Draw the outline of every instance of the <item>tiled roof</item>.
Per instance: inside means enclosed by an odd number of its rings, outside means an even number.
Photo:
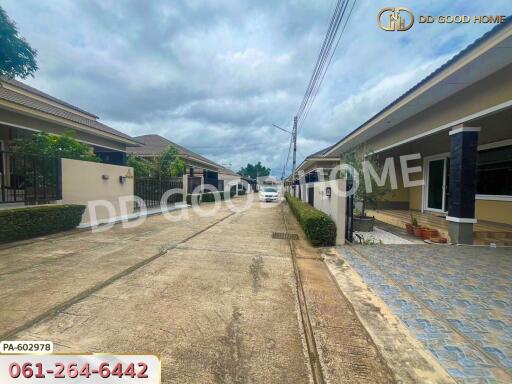
[[[127,148],[127,153],[142,156],[153,156],[158,154],[167,148],[169,145],[175,147],[180,153],[184,157],[203,162],[209,164],[213,167],[217,168],[223,173],[237,175],[234,172],[208,159],[207,158],[192,151],[161,136],[154,134],[150,134],[148,135],[137,136],[133,139],[145,145],[139,147]]]
[[[332,145],[321,150],[307,156],[306,159],[308,158],[324,156],[323,155],[332,148]]]
[[[102,123],[96,120],[95,116],[72,106],[24,84],[14,80],[7,80],[1,80],[10,84],[32,93],[37,96],[46,98],[54,103],[58,103],[67,108],[76,110],[83,114],[87,114],[91,119],[79,114],[71,112],[68,110],[40,100],[4,87],[0,85],[0,99],[4,100],[45,113],[55,116],[63,118],[72,122],[84,125],[88,127],[126,139],[133,141],[133,138]],[[18,85],[23,84],[23,86]]]
[[[6,79],[4,78],[1,80],[26,91],[47,99],[62,105],[66,107],[87,115],[97,120],[98,116],[84,110],[52,96],[19,81],[15,79]]]

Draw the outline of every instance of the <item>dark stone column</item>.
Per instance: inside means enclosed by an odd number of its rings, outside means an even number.
[[[475,214],[475,199],[477,180],[476,181],[477,173],[478,141],[480,128],[472,127],[459,126],[453,128],[450,133],[451,145],[450,169],[449,170],[449,190],[448,213],[446,220],[449,220],[448,226],[449,232],[452,242],[459,244],[473,244],[473,224],[476,223]]]

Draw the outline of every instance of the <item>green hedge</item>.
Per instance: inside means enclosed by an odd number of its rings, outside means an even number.
[[[80,224],[83,213],[85,209],[85,205],[43,205],[42,206],[5,209],[0,210],[0,243],[4,243],[13,241],[26,239],[72,229],[76,228]]]
[[[219,197],[221,201],[230,198],[230,196],[229,192],[206,192],[204,193],[198,194],[199,196],[198,204],[209,202],[214,202],[215,200],[215,195],[216,193]],[[188,195],[187,196],[187,204],[190,205],[192,204],[192,195],[190,194]]]
[[[238,191],[238,194],[239,196],[246,195],[246,191],[242,189]]]
[[[303,202],[299,199],[292,196],[286,192],[285,197],[291,209],[312,245],[317,246],[334,246],[336,238],[336,224],[328,215]]]

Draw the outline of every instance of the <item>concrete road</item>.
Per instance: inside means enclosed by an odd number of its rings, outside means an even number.
[[[167,383],[307,383],[311,381],[297,301],[295,280],[287,241],[272,239],[272,231],[285,231],[280,207],[259,208],[259,203],[248,211],[233,214],[225,206],[214,216],[202,217],[190,210],[188,220],[171,223],[161,216],[150,217],[141,227],[127,229],[117,226],[105,233],[82,232],[43,241],[37,241],[0,251],[0,339],[53,340],[57,352],[90,352],[159,353],[162,358],[163,380]]]

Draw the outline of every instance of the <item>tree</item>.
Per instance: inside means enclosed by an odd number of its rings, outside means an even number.
[[[174,147],[169,145],[166,149],[161,152],[153,161],[153,175],[161,180],[173,177],[177,177],[182,175],[185,169],[185,162],[181,159],[179,155],[179,151]]]
[[[11,142],[10,147],[13,152],[23,153],[27,154],[60,158],[65,158],[96,162],[100,162],[100,159],[93,153],[92,149],[89,145],[82,143],[75,139],[73,131],[67,131],[61,136],[40,132],[34,134],[27,138],[16,139]]]
[[[8,16],[0,5],[0,76],[11,79],[17,76],[23,79],[29,76],[33,76],[33,74],[38,68],[36,61],[37,51],[30,46],[24,38],[19,35],[16,25]]]
[[[383,186],[379,186],[376,181],[371,177],[367,180],[365,180],[363,165],[364,161],[375,170],[378,175],[382,175],[383,167],[377,155],[372,153],[365,153],[360,145],[348,153],[344,157],[344,162],[352,167],[357,172],[359,179],[359,183],[357,191],[354,194],[354,201],[362,203],[361,216],[365,217],[368,205],[374,205],[383,199],[389,192],[391,190],[389,180],[387,180]],[[371,192],[366,190],[366,182],[371,183]],[[354,175],[346,174],[345,178],[353,178]]]
[[[149,161],[145,159],[139,157],[135,155],[129,155],[127,161],[127,165],[133,168],[135,177],[150,177],[152,173],[153,168],[153,164]]]
[[[249,177],[253,179],[255,179],[258,177],[271,175],[270,174],[271,169],[266,167],[261,164],[261,162],[258,162],[258,163],[254,165],[250,163],[248,163],[246,167],[242,167],[239,171],[238,173],[242,176]]]
[[[179,152],[176,148],[169,145],[167,148],[160,153],[152,160],[147,160],[132,154],[128,158],[128,165],[134,168],[135,177],[154,177],[162,180],[175,177],[179,177],[183,175],[185,170],[186,165],[183,159],[179,156]]]

